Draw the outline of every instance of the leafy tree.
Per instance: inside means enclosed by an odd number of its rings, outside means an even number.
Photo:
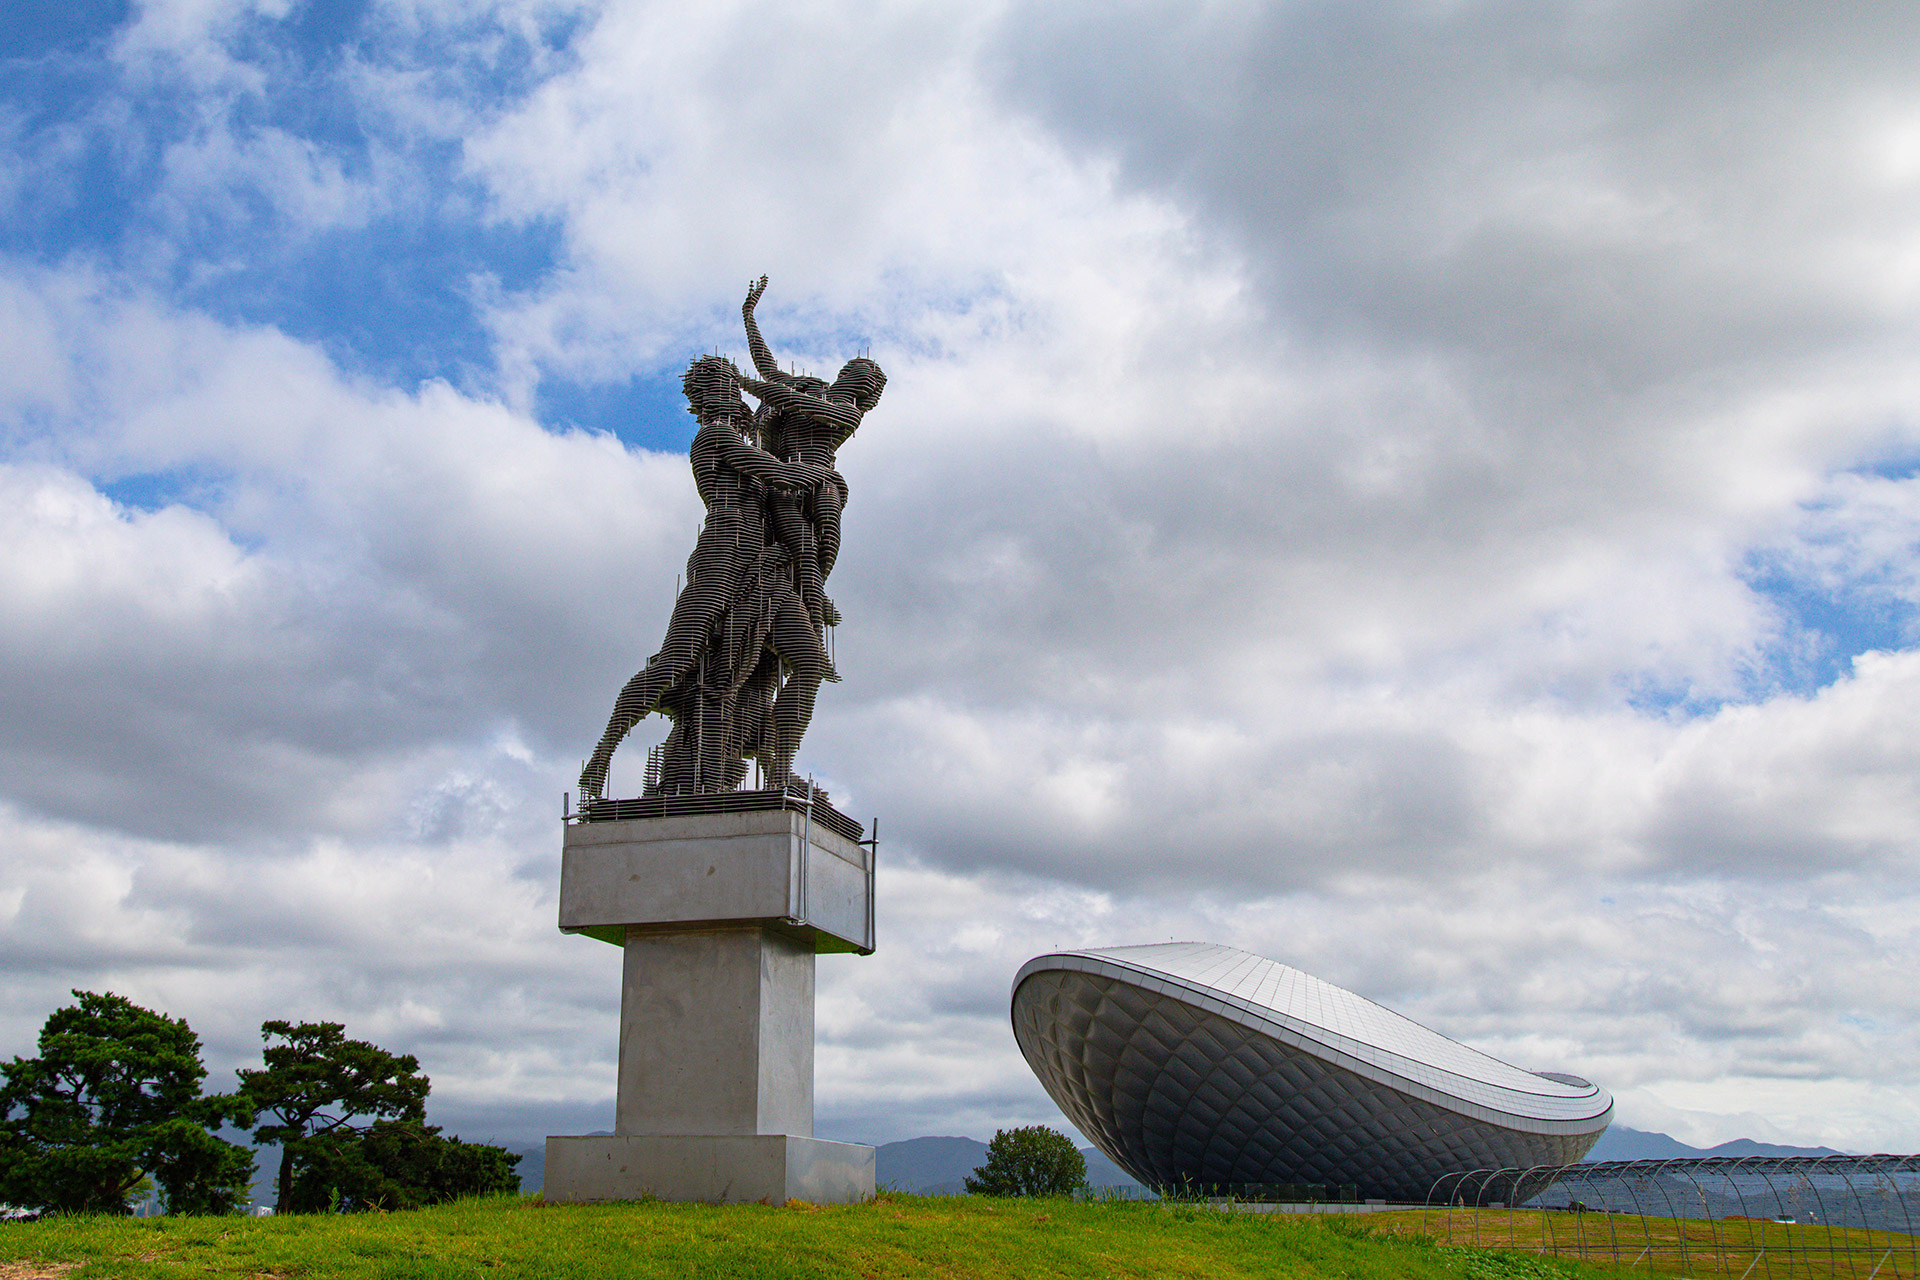
[[[964,1181],[968,1193],[998,1196],[1063,1196],[1087,1186],[1085,1159],[1067,1136],[1042,1125],[998,1131],[988,1145],[986,1162]]]
[[[310,1151],[317,1153],[315,1138],[330,1134],[357,1135],[362,1126],[354,1122],[388,1119],[424,1124],[424,1104],[431,1084],[412,1055],[394,1055],[367,1042],[345,1038],[343,1024],[263,1022],[263,1070],[240,1070],[241,1094],[253,1115],[255,1141],[281,1144],[282,1156],[277,1179],[276,1212],[293,1208],[292,1187]],[[271,1123],[256,1124],[261,1111],[274,1117]]]
[[[228,1120],[245,1120],[245,1107],[231,1096],[201,1096],[200,1043],[185,1022],[140,1007],[119,996],[74,991],[78,1004],[53,1012],[38,1036],[39,1056],[0,1067],[0,1201],[52,1211],[127,1213],[129,1197],[153,1180],[172,1213],[232,1212],[244,1201],[253,1170],[253,1153],[208,1132]]]
[[[301,1167],[294,1180],[289,1208],[294,1211],[412,1209],[467,1196],[519,1191],[520,1179],[512,1170],[522,1158],[499,1147],[440,1137],[439,1127],[410,1121],[377,1121],[360,1134],[340,1129],[307,1140]]]

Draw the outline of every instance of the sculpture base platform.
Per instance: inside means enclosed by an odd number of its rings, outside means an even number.
[[[748,809],[569,823],[564,830],[560,900],[560,929],[622,946],[633,931],[672,932],[724,924],[761,923],[808,939],[815,953],[874,951],[873,897],[874,847],[845,836],[828,818],[851,825],[822,806],[817,814],[802,808]],[[783,803],[793,799],[776,792],[682,798],[718,801],[769,795]],[[595,803],[596,811],[665,802],[657,799]]]
[[[614,1135],[548,1138],[545,1195],[555,1202],[606,1202],[642,1198],[719,1203],[855,1203],[874,1196],[874,1149],[813,1139],[815,961],[820,953],[873,951],[873,851],[828,822],[819,806],[794,808],[784,807],[731,809],[607,818],[566,825],[560,891],[560,927],[623,947],[619,1056]]]
[[[870,1200],[875,1194],[875,1148],[790,1135],[697,1135],[556,1136],[547,1138],[544,1199],[564,1203],[600,1203],[653,1198],[668,1201],[783,1204],[792,1199],[817,1204],[850,1204]]]

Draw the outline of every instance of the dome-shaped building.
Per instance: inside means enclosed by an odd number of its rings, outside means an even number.
[[[1121,1167],[1148,1187],[1287,1199],[1316,1187],[1320,1196],[1420,1202],[1446,1173],[1576,1163],[1609,1125],[1613,1102],[1608,1092],[1576,1076],[1524,1071],[1455,1042],[1361,997],[1290,967],[1227,946],[1191,942],[1054,953],[1027,962],[1013,982],[1012,1022],[1021,1053],[1073,1124]]]

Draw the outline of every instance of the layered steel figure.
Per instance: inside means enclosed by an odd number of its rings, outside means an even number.
[[[700,423],[689,452],[691,469],[708,512],[686,570],[686,588],[676,599],[662,647],[619,692],[605,730],[579,776],[583,813],[596,814],[614,752],[638,722],[657,711],[675,723],[649,763],[644,796],[650,798],[732,793],[746,777],[749,759],[760,763],[766,788],[778,794],[794,783],[793,760],[822,682],[836,679],[824,633],[840,616],[823,589],[838,554],[847,489],[835,456],[877,402],[887,381],[879,366],[864,356],[848,361],[836,382],[781,371],[758,327],[754,310],[768,283],[763,275],[749,290],[742,312],[757,378],[742,378],[730,361],[716,355],[695,358],[682,381],[690,411]],[[740,395],[743,387],[762,402],[759,413],[750,412]]]
[[[1154,1189],[1283,1199],[1303,1195],[1422,1202],[1441,1176],[1480,1168],[1572,1164],[1590,1149],[1610,1122],[1613,1103],[1606,1090],[1572,1075],[1527,1072],[1467,1047],[1343,989],[1282,964],[1226,946],[1189,942],[1048,954],[1028,962],[1014,980],[1011,1018],[1021,1053],[1073,1124],[1129,1174]]]

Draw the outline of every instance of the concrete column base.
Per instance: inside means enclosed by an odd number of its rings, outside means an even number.
[[[875,1193],[875,1148],[790,1135],[695,1135],[554,1136],[547,1138],[544,1199],[568,1203],[600,1203],[654,1198],[669,1201],[785,1204],[790,1198],[817,1204],[851,1204],[871,1199]]]

